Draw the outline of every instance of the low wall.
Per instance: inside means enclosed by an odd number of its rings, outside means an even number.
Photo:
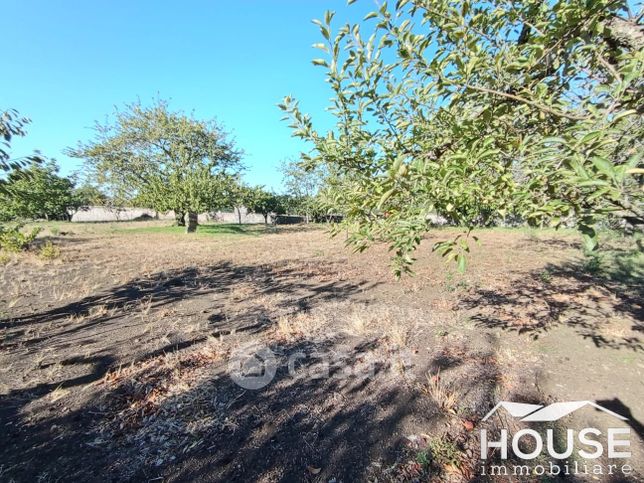
[[[174,220],[175,216],[173,211],[166,213],[158,213],[151,209],[143,208],[123,207],[119,208],[100,206],[88,206],[80,209],[71,215],[71,222],[108,222],[131,221],[149,219]],[[237,212],[231,212],[218,211],[214,212],[202,213],[197,216],[200,223],[211,221],[225,223],[239,223],[239,217]],[[264,223],[264,218],[261,214],[251,213],[247,213],[246,208],[241,208],[241,224],[249,224]]]
[[[143,208],[117,208],[101,206],[88,206],[80,209],[71,215],[71,222],[104,222],[127,221],[131,221],[139,219],[150,219],[154,218],[158,215],[154,210]],[[175,216],[171,213],[167,214],[159,214],[158,219],[171,219]]]

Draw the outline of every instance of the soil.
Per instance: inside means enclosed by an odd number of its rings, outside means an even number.
[[[572,427],[620,425],[630,428],[633,475],[618,480],[611,476],[567,477],[566,481],[639,481],[644,471],[643,429],[644,407],[644,325],[641,276],[627,268],[620,279],[587,271],[575,234],[482,229],[465,274],[459,274],[431,251],[432,244],[455,233],[439,229],[424,240],[416,256],[415,275],[396,281],[391,274],[386,247],[377,246],[358,255],[345,248],[342,237],[330,239],[324,229],[316,226],[242,229],[192,236],[166,232],[156,221],[114,225],[65,225],[62,234],[44,233],[62,249],[60,259],[45,261],[30,253],[14,256],[0,271],[0,481],[536,481],[536,477],[525,479],[481,476],[480,431],[521,424],[502,418],[482,419],[501,400],[547,405],[559,401],[589,400],[628,418],[627,422],[615,421],[591,406],[578,411],[560,423]],[[267,347],[274,359],[275,377],[259,390],[240,387],[230,375],[234,360]]]

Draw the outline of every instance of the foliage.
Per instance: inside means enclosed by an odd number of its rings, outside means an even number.
[[[18,252],[27,249],[34,240],[40,231],[38,227],[34,228],[30,231],[26,232],[22,231],[23,225],[19,224],[11,226],[6,226],[0,225],[0,249],[9,252]]]
[[[337,120],[335,129],[324,134],[315,130],[311,117],[301,112],[296,101],[288,96],[280,106],[288,115],[295,135],[313,144],[313,152],[303,157],[305,167],[330,170],[337,179],[336,188],[328,193],[335,204],[343,209],[351,243],[361,250],[378,240],[389,243],[395,255],[394,267],[397,274],[410,269],[412,253],[429,227],[428,216],[437,213],[466,228],[465,236],[436,245],[443,255],[456,260],[464,270],[470,228],[518,215],[532,225],[576,223],[589,250],[596,246],[595,224],[608,215],[644,224],[642,181],[643,90],[644,39],[638,17],[629,11],[626,3],[612,0],[555,2],[537,0],[505,1],[399,0],[392,8],[386,3],[359,23],[345,25],[332,32],[333,12],[327,12],[323,21],[315,20],[324,39],[315,46],[327,55],[312,62],[326,69],[326,80],[335,93],[330,110]]]
[[[11,146],[11,141],[14,136],[24,137],[26,134],[25,126],[31,121],[25,117],[21,117],[17,111],[13,109],[9,109],[4,111],[0,112],[0,146],[0,171],[8,171],[21,168],[31,163],[39,163],[43,160],[38,153],[33,154],[29,156],[16,158],[11,158],[9,150]]]
[[[289,213],[296,214],[305,215],[307,220],[324,211],[326,207],[321,202],[320,194],[322,190],[326,185],[327,171],[324,165],[304,165],[300,162],[295,160],[284,160],[280,166],[283,176],[283,184],[286,190],[287,196],[285,208]]]
[[[21,218],[28,218],[63,219],[68,218],[68,209],[74,205],[73,188],[73,182],[67,178],[58,175],[58,168],[55,161],[51,160],[41,165],[34,165],[24,168],[16,168],[10,171],[5,182],[3,191],[0,195],[0,218],[6,221]]]
[[[432,438],[429,443],[430,457],[432,464],[442,467],[449,465],[456,467],[460,466],[462,457],[457,445],[446,437],[440,438]]]
[[[221,127],[214,121],[200,121],[181,112],[171,112],[166,102],[158,101],[150,107],[135,104],[127,105],[123,111],[116,110],[114,124],[96,125],[96,136],[93,140],[68,151],[70,155],[85,159],[87,167],[94,173],[95,181],[109,188],[111,198],[125,202],[135,199],[141,204],[159,211],[173,211],[183,213],[198,213],[225,205],[227,201],[226,195],[230,180],[230,172],[240,169],[240,153]]]
[[[110,204],[107,195],[100,190],[100,188],[89,183],[85,183],[73,189],[73,203],[75,208],[77,209],[84,206],[105,206]]]
[[[60,251],[59,247],[55,245],[49,240],[39,249],[38,256],[42,259],[46,260],[50,260],[57,259],[60,255]]]
[[[260,186],[249,189],[246,207],[252,212],[263,214],[266,225],[268,222],[268,216],[271,214],[281,214],[285,213],[284,197],[268,191]]]

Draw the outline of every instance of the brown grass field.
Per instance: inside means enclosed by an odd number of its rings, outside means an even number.
[[[480,230],[466,273],[462,275],[430,251],[432,244],[453,234],[453,229],[437,229],[421,244],[414,276],[395,281],[390,271],[386,247],[377,246],[359,255],[344,247],[342,236],[331,240],[323,227],[203,226],[194,237],[155,222],[110,224],[48,224],[41,237],[60,246],[60,257],[46,260],[32,252],[6,257],[0,269],[0,481],[335,481],[481,481],[478,430],[504,423],[481,418],[500,400],[542,403],[589,399],[630,418],[632,462],[643,462],[644,378],[641,252],[614,236],[607,241],[612,256],[596,268],[583,257],[575,233],[518,229]],[[229,360],[242,349],[268,346],[278,362],[275,377],[267,386],[254,391],[236,385],[229,375]],[[605,425],[604,414],[587,408],[572,416],[580,424]]]

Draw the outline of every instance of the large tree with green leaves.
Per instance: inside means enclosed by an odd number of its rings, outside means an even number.
[[[24,218],[65,219],[69,218],[69,209],[74,207],[75,199],[73,189],[75,184],[68,178],[59,176],[56,162],[51,160],[43,164],[36,164],[23,168],[15,168],[9,172],[4,185],[4,190],[0,195],[0,217],[5,221]]]
[[[149,107],[139,103],[128,105],[122,110],[116,110],[113,122],[105,124],[97,124],[95,139],[68,151],[73,156],[84,159],[95,180],[108,188],[112,198],[126,201],[135,199],[139,203],[159,211],[174,211],[182,219],[184,214],[188,214],[189,221],[187,231],[191,232],[196,230],[197,213],[217,208],[226,204],[226,190],[230,174],[240,169],[240,152],[219,124],[214,121],[202,121],[181,112],[171,112],[166,101],[158,101]]]
[[[385,3],[360,22],[332,27],[333,12],[318,22],[323,41],[314,45],[326,55],[312,62],[326,69],[326,80],[335,93],[330,109],[338,122],[331,132],[317,132],[311,117],[301,112],[296,101],[287,96],[281,107],[291,119],[294,134],[310,142],[314,150],[303,157],[307,167],[329,166],[342,181],[333,194],[344,208],[351,241],[361,250],[376,240],[389,242],[395,254],[395,272],[407,271],[414,260],[411,255],[428,229],[428,215],[438,213],[469,230],[474,226],[514,214],[533,224],[575,222],[589,250],[596,245],[595,224],[608,216],[639,223],[644,222],[642,175],[644,33],[641,13],[630,12],[627,2],[610,0],[546,2],[542,0],[505,1],[401,0],[392,5]],[[438,244],[436,248],[464,268],[468,245],[466,236]]]

